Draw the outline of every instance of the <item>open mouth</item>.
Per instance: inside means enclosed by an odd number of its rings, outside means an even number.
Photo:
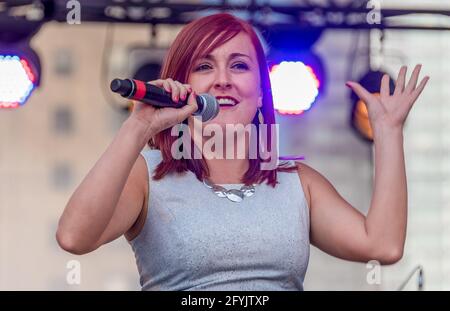
[[[236,105],[240,103],[235,99],[231,97],[225,96],[227,97],[216,97],[216,99],[218,103],[221,108],[237,106]]]

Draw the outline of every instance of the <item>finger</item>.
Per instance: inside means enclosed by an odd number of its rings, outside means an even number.
[[[192,92],[192,88],[190,84],[183,84],[184,88],[185,88],[187,93],[186,92],[186,96],[185,100],[188,96],[188,94]]]
[[[180,94],[179,96],[180,100],[185,100],[188,92],[186,88],[183,84],[178,81],[174,81],[177,86],[179,90],[179,94]]]
[[[196,99],[196,94],[193,90],[189,95],[187,103],[188,104],[184,106],[180,109],[176,109],[179,111],[178,118],[178,122],[181,122],[194,113],[198,110],[198,107]]]
[[[384,74],[381,81],[380,94],[381,98],[384,98],[382,99],[389,97],[390,93],[390,87],[389,83],[390,81],[390,77],[386,74]]]
[[[418,97],[422,92],[430,78],[431,77],[427,76],[423,78],[419,85],[412,93],[412,100],[411,104],[413,104],[416,100]]]
[[[197,94],[193,89],[189,95],[187,105],[191,107],[188,109],[192,110],[191,114],[192,113],[196,112],[198,109],[197,98]]]
[[[151,84],[159,87],[163,87],[163,84],[164,80],[160,79],[156,79],[158,80],[147,81],[148,84]]]
[[[171,95],[172,99],[174,102],[178,102],[180,93],[180,91],[177,85],[173,79],[169,78],[166,81],[170,84],[171,90]]]
[[[407,68],[406,66],[402,66],[399,72],[396,82],[394,93],[394,95],[400,94],[404,91],[405,79]]]
[[[372,97],[373,95],[370,93],[362,86],[359,83],[350,81],[345,84],[348,86],[355,92],[357,96],[365,102],[368,103]]]
[[[414,69],[410,79],[407,86],[406,85],[406,89],[405,89],[408,93],[413,91],[416,87],[417,83],[421,68],[422,65],[420,64],[418,65],[416,65]]]
[[[172,88],[170,84],[167,80],[163,80],[162,85],[164,87],[165,91],[170,93],[172,92]]]

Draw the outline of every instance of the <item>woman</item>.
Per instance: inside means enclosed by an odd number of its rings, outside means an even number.
[[[227,125],[274,125],[274,114],[267,67],[262,47],[255,33],[249,24],[228,14],[217,14],[198,19],[184,27],[173,43],[164,64],[160,80],[150,82],[171,92],[173,101],[188,98],[188,105],[181,109],[157,109],[139,102],[110,145],[70,198],[59,223],[56,239],[62,248],[74,254],[85,254],[123,235],[127,238],[135,254],[143,290],[302,290],[309,257],[310,243],[331,255],[347,260],[365,262],[376,259],[383,264],[395,264],[402,256],[406,231],[407,209],[407,193],[404,161],[402,128],[409,111],[426,84],[428,76],[417,86],[420,66],[416,66],[409,82],[405,87],[406,67],[401,68],[393,95],[389,91],[389,77],[383,76],[379,98],[371,94],[354,81],[347,83],[367,104],[374,135],[375,153],[375,185],[370,209],[366,217],[340,196],[327,179],[306,164],[298,163],[290,167],[261,168],[270,158],[249,157],[251,135],[240,135],[233,143],[220,139],[232,156],[224,159],[207,156],[202,146],[209,136],[202,132],[210,124],[225,130]],[[193,134],[194,150],[203,152],[200,159],[186,157],[175,160],[173,145],[179,137],[171,135],[171,127],[186,123]],[[221,106],[217,118],[199,125],[191,115],[197,108],[194,94],[209,93],[216,96]],[[234,148],[239,142],[245,145],[246,157],[238,158]],[[159,150],[141,151],[148,142]],[[272,144],[270,140],[258,144]]]

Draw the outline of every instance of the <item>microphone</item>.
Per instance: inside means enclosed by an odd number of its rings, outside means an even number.
[[[187,99],[176,102],[172,101],[170,93],[165,91],[164,89],[142,81],[133,79],[113,79],[110,85],[112,91],[119,94],[123,97],[135,100],[137,100],[156,107],[165,107],[180,108],[187,105]],[[198,110],[192,114],[195,116],[201,115],[203,122],[208,121],[216,117],[219,112],[219,106],[215,97],[209,94],[205,93],[196,96]]]

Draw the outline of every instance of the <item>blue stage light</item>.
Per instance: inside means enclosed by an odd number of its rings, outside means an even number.
[[[0,55],[0,108],[16,108],[25,103],[36,85],[36,76],[33,72],[27,60],[16,55]]]

